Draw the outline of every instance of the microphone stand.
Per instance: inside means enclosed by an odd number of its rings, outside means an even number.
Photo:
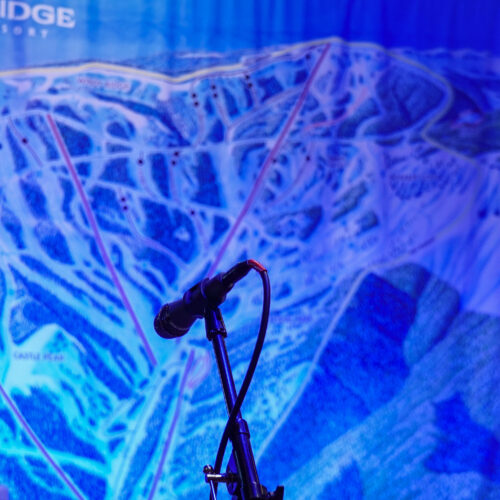
[[[230,428],[229,437],[234,448],[228,466],[228,472],[224,474],[216,473],[212,467],[208,465],[204,467],[205,481],[210,484],[211,492],[211,500],[216,500],[216,483],[222,482],[227,484],[227,488],[233,500],[283,500],[284,490],[283,486],[278,486],[275,492],[271,493],[260,483],[250,441],[250,435],[247,423],[238,411],[234,425]],[[207,339],[212,343],[221,380],[228,416],[234,407],[237,397],[237,393],[225,344],[226,330],[220,309],[216,308],[208,308],[205,314],[205,324]]]

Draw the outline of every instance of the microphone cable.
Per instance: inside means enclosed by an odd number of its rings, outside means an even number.
[[[270,311],[271,292],[268,274],[266,268],[256,261],[251,259],[247,261],[251,268],[257,271],[261,277],[263,288],[263,301],[260,325],[257,338],[251,359],[234,405],[230,413],[227,421],[219,444],[214,467],[214,472],[218,474],[220,472],[231,428],[235,422],[253,377],[263,346],[266,334]],[[215,494],[217,494],[217,483],[214,483]],[[211,491],[210,499],[216,500]]]

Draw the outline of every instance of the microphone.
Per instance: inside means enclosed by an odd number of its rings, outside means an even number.
[[[251,259],[237,264],[225,273],[221,273],[212,278],[205,278],[185,292],[182,299],[163,305],[154,320],[154,329],[161,337],[169,339],[179,337],[187,333],[196,320],[205,316],[207,310],[216,308],[225,301],[227,293],[233,288],[234,284],[245,276],[257,263]]]

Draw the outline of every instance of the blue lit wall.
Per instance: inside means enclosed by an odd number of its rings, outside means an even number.
[[[494,2],[419,1],[407,6],[395,1],[157,2],[0,2],[0,338],[0,490],[13,499],[193,499],[209,497],[201,468],[213,461],[226,416],[217,371],[201,322],[179,341],[161,340],[152,329],[153,318],[163,303],[176,299],[191,285],[246,258],[256,258],[268,268],[272,287],[272,311],[266,345],[242,413],[248,421],[262,482],[270,489],[284,483],[286,499],[500,498],[500,313],[500,37],[496,36],[500,13]],[[229,332],[228,347],[237,383],[243,379],[258,328],[262,297],[258,275],[250,274],[232,290],[222,309]]]

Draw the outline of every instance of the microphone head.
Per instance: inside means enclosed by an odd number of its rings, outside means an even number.
[[[169,339],[179,337],[186,334],[197,318],[187,313],[182,298],[181,300],[166,304],[160,309],[154,320],[154,326],[155,330],[161,337]]]
[[[154,327],[156,332],[163,338],[175,338],[186,334],[196,320],[205,316],[208,310],[217,308],[226,298],[226,294],[233,288],[234,284],[245,276],[251,269],[250,261],[244,261],[234,266],[226,273],[221,273],[210,279],[206,278],[186,291],[182,299],[167,304],[162,307],[154,319]]]

